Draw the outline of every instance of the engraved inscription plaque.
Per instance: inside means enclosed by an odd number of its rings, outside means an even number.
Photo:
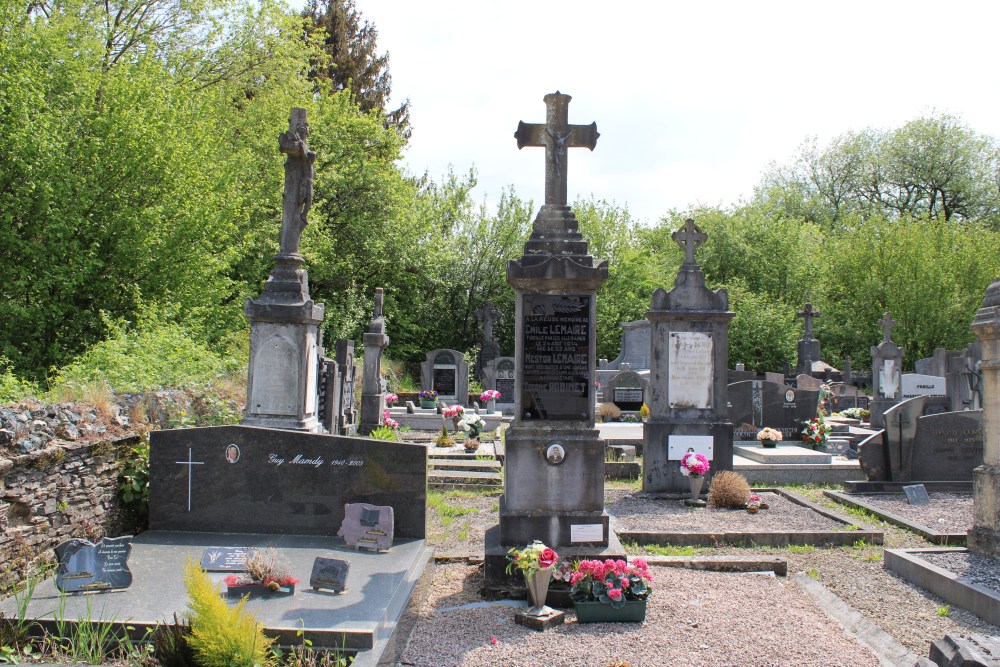
[[[709,409],[712,405],[713,366],[713,342],[711,334],[692,332],[670,332],[668,359],[668,395],[671,408],[690,408]]]
[[[592,331],[590,316],[591,295],[544,295],[528,294],[524,297],[523,345],[522,420],[583,420],[589,416],[589,386],[591,369],[590,346]]]
[[[450,367],[439,367],[435,366],[433,370],[433,388],[441,396],[455,396],[456,392],[457,370],[454,366]]]

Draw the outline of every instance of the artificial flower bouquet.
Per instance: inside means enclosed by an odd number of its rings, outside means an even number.
[[[436,401],[438,397],[438,392],[435,390],[422,390],[418,392],[418,400],[427,402]]]
[[[496,390],[489,389],[482,392],[479,397],[482,402],[487,402],[496,400],[501,397],[502,393]]]
[[[479,438],[485,427],[485,422],[479,414],[471,413],[463,417],[459,423],[459,427],[468,434],[469,439]]]
[[[391,406],[396,404],[399,400],[398,394],[392,393],[387,393],[384,399],[387,405]]]
[[[681,460],[680,471],[682,475],[687,476],[701,477],[707,473],[710,468],[710,464],[707,458],[703,454],[690,451],[685,453]]]
[[[508,563],[506,571],[509,575],[515,570],[519,570],[527,577],[543,569],[555,570],[560,561],[556,552],[539,541],[535,540],[523,549],[512,548],[508,552]]]
[[[646,600],[651,593],[652,578],[645,560],[641,558],[634,558],[631,564],[623,560],[585,560],[577,562],[570,575],[571,592],[570,597],[576,602],[599,602],[609,604],[614,608],[624,607],[627,601]]]
[[[783,437],[781,432],[773,428],[765,427],[759,431],[756,437],[757,440],[762,441],[779,442],[783,440]]]
[[[804,429],[801,432],[803,442],[815,449],[825,445],[832,428],[822,417],[817,417],[804,422]]]
[[[383,417],[382,422],[384,426],[393,429],[397,429],[400,425],[398,421],[392,419],[390,411],[388,408],[383,410]]]

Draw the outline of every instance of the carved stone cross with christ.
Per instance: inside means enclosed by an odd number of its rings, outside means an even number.
[[[804,304],[803,310],[797,313],[797,316],[802,317],[805,321],[803,339],[806,340],[811,340],[813,337],[813,318],[818,317],[821,315],[820,311],[814,309],[813,305],[809,301]]]
[[[567,160],[566,149],[573,147],[584,147],[594,150],[599,135],[595,122],[589,125],[568,125],[568,104],[572,98],[557,91],[544,97],[547,110],[545,124],[531,124],[520,121],[515,136],[519,150],[525,146],[538,147],[546,147],[545,206],[567,206]]]
[[[700,245],[704,244],[708,237],[694,222],[692,219],[687,219],[682,227],[673,233],[671,237],[685,252],[684,265],[696,264],[695,256],[695,252]]]
[[[885,312],[883,318],[879,321],[882,325],[883,329],[883,342],[891,342],[891,328],[896,325],[898,322],[892,319],[889,312]]]

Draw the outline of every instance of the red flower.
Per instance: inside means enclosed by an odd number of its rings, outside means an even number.
[[[539,553],[538,561],[540,568],[547,568],[556,564],[558,560],[558,555],[550,548],[546,548]]]
[[[607,591],[608,596],[612,599],[617,600],[621,599],[622,595],[622,591],[616,588],[612,588]]]

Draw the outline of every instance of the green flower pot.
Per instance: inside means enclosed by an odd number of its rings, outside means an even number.
[[[616,609],[609,604],[596,601],[584,602],[574,602],[578,623],[614,622],[645,622],[647,599],[639,600],[626,601],[624,607]]]
[[[436,406],[436,401],[432,400],[420,400],[420,407],[427,409],[434,409]]]

